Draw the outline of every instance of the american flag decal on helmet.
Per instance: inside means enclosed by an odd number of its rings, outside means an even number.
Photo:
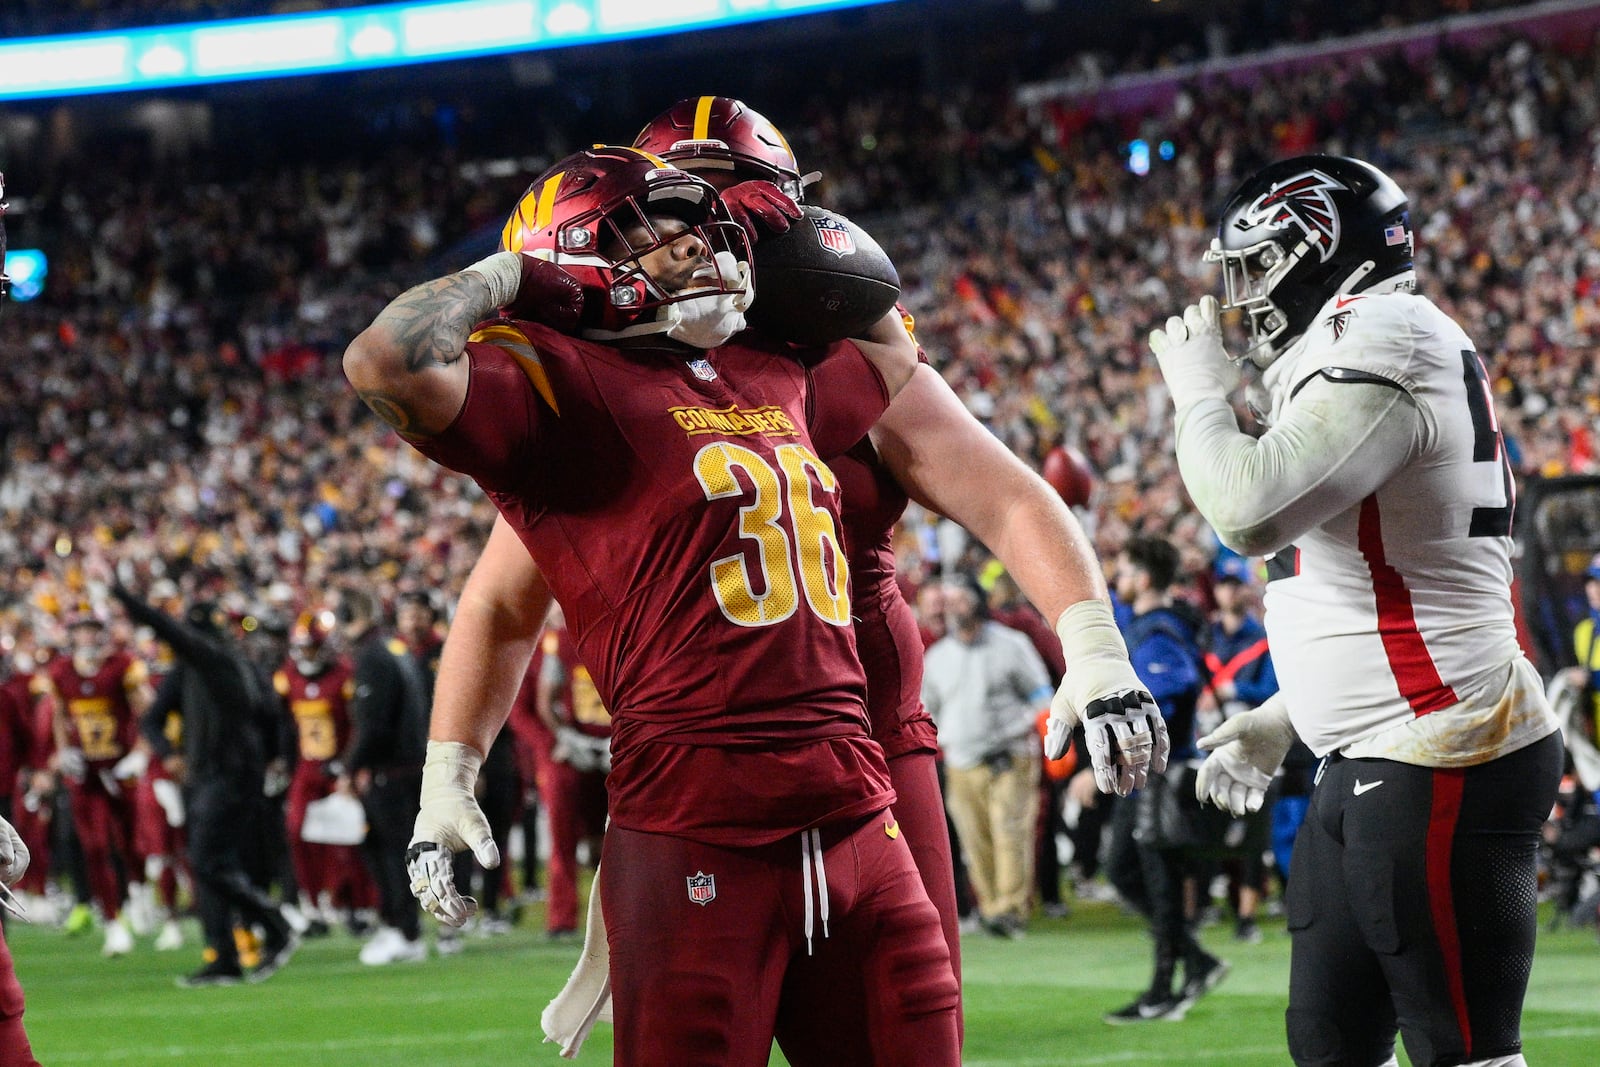
[[[1348,186],[1316,170],[1311,170],[1275,185],[1273,189],[1259,197],[1240,217],[1240,227],[1249,228],[1265,224],[1280,227],[1296,225],[1316,244],[1322,261],[1327,261],[1338,246],[1341,233],[1340,216],[1330,194],[1334,191],[1348,191]]]
[[[814,216],[812,220],[815,226],[821,246],[841,258],[856,252],[856,246],[849,228],[841,222],[834,219]]]

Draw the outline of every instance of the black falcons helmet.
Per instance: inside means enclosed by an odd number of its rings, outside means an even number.
[[[1412,270],[1413,242],[1406,196],[1393,180],[1368,162],[1348,157],[1305,155],[1272,164],[1242,183],[1222,211],[1218,233],[1204,259],[1223,264],[1225,307],[1244,309],[1253,341],[1248,357],[1263,367],[1309,326],[1315,313],[1334,295],[1360,292],[1381,280]]]

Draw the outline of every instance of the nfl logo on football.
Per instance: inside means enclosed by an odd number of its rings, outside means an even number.
[[[856,248],[852,235],[846,226],[833,219],[814,217],[813,221],[816,228],[821,246],[841,258],[854,253]]]
[[[702,906],[709,904],[716,896],[715,875],[708,875],[701,871],[697,871],[695,875],[686,877],[688,897],[691,901]]]

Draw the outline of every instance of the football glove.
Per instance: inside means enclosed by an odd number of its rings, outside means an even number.
[[[65,777],[74,781],[83,781],[87,774],[87,763],[83,751],[76,747],[64,747],[58,751],[56,765],[59,772]]]
[[[16,883],[23,875],[29,866],[31,857],[28,849],[10,822],[0,817],[0,882],[8,887]]]
[[[1135,674],[1108,605],[1099,599],[1074,603],[1064,611],[1056,623],[1068,669],[1051,703],[1044,748],[1049,759],[1060,759],[1070,744],[1073,729],[1082,722],[1096,784],[1103,793],[1125,796],[1146,783],[1149,774],[1164,771],[1170,747],[1165,722],[1157,705]]]
[[[465,743],[429,741],[424,766],[419,810],[410,847],[405,854],[411,891],[429,914],[451,926],[460,927],[478,910],[474,899],[460,895],[453,878],[452,860],[454,852],[471,851],[483,868],[497,868],[501,860],[488,823],[473,794],[483,756]]]
[[[1186,309],[1182,316],[1171,316],[1163,327],[1149,334],[1149,347],[1156,357],[1176,409],[1180,410],[1192,403],[1210,397],[1225,398],[1238,383],[1239,371],[1224,349],[1221,332],[1219,303],[1214,296],[1207,295]]]
[[[473,273],[483,278],[488,285],[494,304],[512,318],[546,325],[562,333],[574,333],[578,328],[585,306],[585,292],[577,279],[557,265],[531,255],[508,251],[496,253],[465,268],[462,273]]]
[[[765,232],[775,235],[786,232],[803,214],[794,200],[785,194],[773,183],[761,180],[751,180],[733,186],[719,194],[726,216],[745,230],[752,248]]]
[[[1202,803],[1209,802],[1238,816],[1260,811],[1273,775],[1296,739],[1286,706],[1281,697],[1275,697],[1256,709],[1238,714],[1224,722],[1218,729],[1197,741],[1198,747],[1211,753],[1200,766],[1196,782],[1196,796]]]

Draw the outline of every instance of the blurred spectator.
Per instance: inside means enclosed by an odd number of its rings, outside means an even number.
[[[1258,707],[1278,690],[1264,627],[1254,611],[1257,593],[1252,585],[1250,560],[1228,553],[1219,556],[1214,571],[1212,589],[1216,605],[1203,640],[1206,688],[1195,734],[1208,733],[1226,717]],[[1226,863],[1236,920],[1235,939],[1250,942],[1262,940],[1256,916],[1266,877],[1264,858],[1272,817],[1271,802],[1237,822],[1244,836],[1223,843],[1230,855]],[[1204,705],[1212,704],[1211,721],[1207,723]]]
[[[1035,726],[1036,710],[1048,703],[1054,691],[1042,660],[1025,635],[988,619],[983,590],[972,579],[953,579],[945,583],[946,635],[926,650],[922,699],[939,728],[945,767],[946,804],[961,840],[965,861],[984,928],[1001,937],[1016,937],[1025,929],[1031,904],[1042,752]]]
[[[259,961],[248,976],[255,982],[269,977],[285,964],[298,948],[298,939],[282,909],[259,889],[247,872],[241,849],[259,835],[265,767],[278,737],[277,707],[269,683],[238,642],[224,636],[216,605],[206,600],[192,603],[182,623],[150,605],[115,580],[109,590],[133,620],[150,628],[172,649],[178,661],[164,681],[161,700],[151,704],[141,724],[145,740],[185,787],[185,812],[199,908],[207,951],[202,968],[179,981],[186,987],[232,984],[244,978],[234,935],[235,917],[244,928],[260,927],[266,934]],[[164,733],[168,711],[177,711],[183,718],[183,751],[179,756]]]
[[[1188,612],[1177,611],[1170,590],[1178,576],[1179,554],[1173,544],[1160,538],[1135,537],[1117,554],[1115,592],[1130,611],[1123,631],[1134,668],[1162,710],[1172,745],[1168,772],[1114,808],[1107,874],[1121,896],[1149,922],[1154,943],[1154,964],[1149,988],[1127,1005],[1103,1017],[1111,1024],[1182,1019],[1188,1008],[1227,974],[1230,965],[1207,952],[1196,939],[1184,897],[1184,880],[1192,871],[1185,851],[1196,843],[1180,832],[1175,816],[1192,797],[1193,780],[1182,773],[1187,762],[1198,758],[1194,718],[1203,684],[1197,629]],[[1181,988],[1173,987],[1179,962],[1185,971]]]
[[[341,791],[356,793],[365,808],[368,830],[362,849],[379,892],[382,926],[360,951],[361,963],[376,966],[427,959],[427,946],[421,939],[420,909],[411,893],[403,857],[419,807],[429,708],[426,677],[403,643],[384,633],[382,603],[367,589],[345,588],[338,591],[335,612],[353,663],[352,739],[342,762]]]
[[[1600,554],[1595,554],[1585,572],[1584,591],[1588,616],[1579,621],[1573,632],[1573,646],[1578,665],[1568,670],[1568,681],[1573,687],[1582,689],[1584,706],[1589,709],[1586,727],[1592,740],[1600,741]]]

